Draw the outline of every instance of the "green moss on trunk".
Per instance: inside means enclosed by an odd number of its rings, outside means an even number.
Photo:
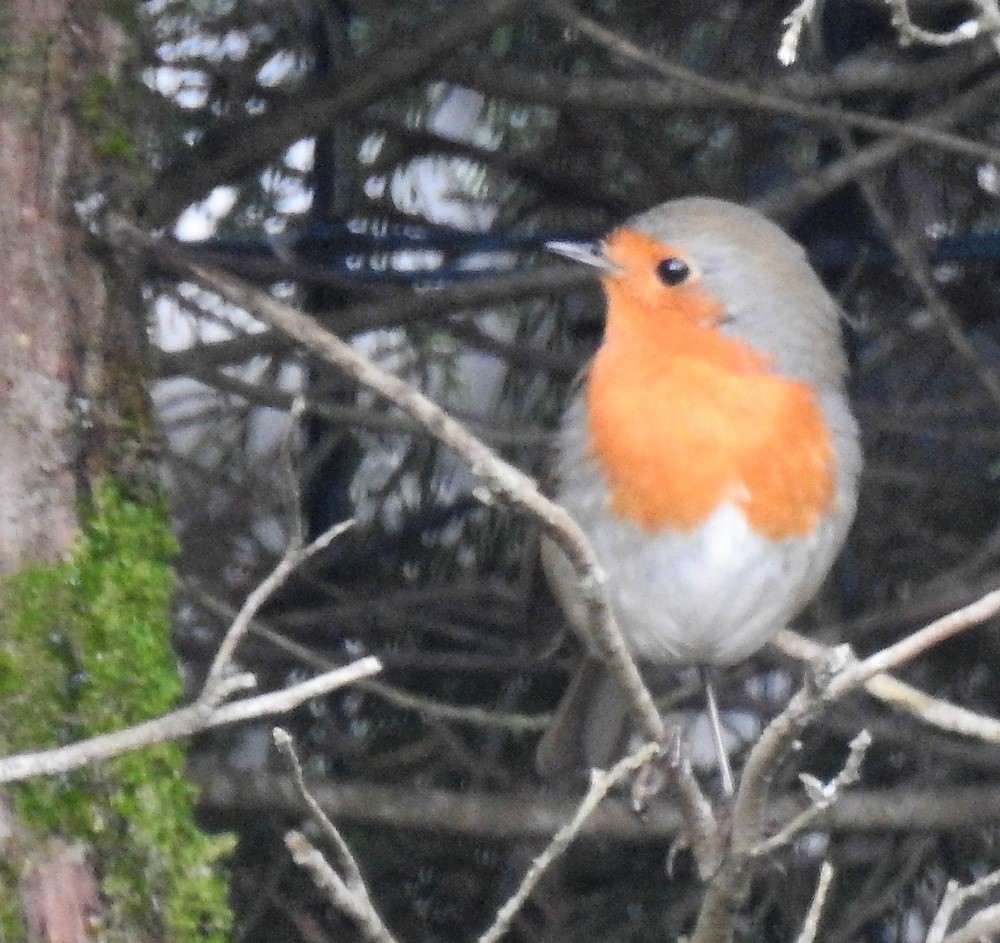
[[[164,505],[135,503],[114,484],[106,483],[97,488],[72,558],[58,565],[29,567],[5,581],[0,619],[0,745],[6,753],[50,746],[120,728],[154,717],[175,707],[181,690],[170,641],[171,560],[176,550]],[[101,863],[102,890],[111,907],[108,930],[142,927],[155,939],[224,941],[231,920],[220,861],[231,846],[229,839],[208,837],[193,824],[193,790],[183,776],[184,755],[179,745],[169,743],[62,777],[34,781],[14,788],[14,800],[20,818],[39,832],[87,842]]]

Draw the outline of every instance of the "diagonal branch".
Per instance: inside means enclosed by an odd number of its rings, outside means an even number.
[[[744,768],[734,806],[731,846],[721,868],[709,882],[691,941],[695,943],[725,943],[732,938],[739,912],[749,893],[755,868],[754,849],[760,843],[767,820],[767,811],[771,789],[780,761],[809,724],[827,707],[880,673],[899,666],[917,657],[932,646],[985,621],[1000,612],[1000,589],[924,627],[898,643],[857,662],[846,645],[834,649],[817,665],[803,687],[795,694],[786,707],[765,729],[751,751]]]
[[[338,867],[334,867],[299,831],[286,832],[285,842],[296,864],[310,872],[317,886],[328,893],[332,904],[350,917],[357,923],[363,939],[372,943],[396,943],[395,939],[382,920],[372,900],[360,868],[349,846],[332,820],[327,816],[306,785],[302,768],[290,735],[283,728],[277,727],[273,730],[274,743],[291,774],[296,791],[323,835],[335,851]]]
[[[986,143],[976,141],[930,127],[887,119],[853,110],[817,105],[709,77],[667,60],[642,48],[580,13],[571,4],[558,0],[546,0],[545,9],[567,25],[618,55],[647,68],[666,79],[676,80],[714,95],[719,101],[735,107],[783,115],[842,128],[853,128],[881,135],[904,137],[914,142],[979,159],[996,161],[1000,155],[1000,149]]]
[[[811,943],[815,940],[824,906],[835,871],[828,860],[823,862],[820,871],[815,892],[800,933],[795,943]]]
[[[547,846],[533,861],[516,891],[498,911],[492,924],[478,939],[478,943],[497,943],[508,931],[515,916],[522,908],[544,874],[567,849],[608,793],[627,776],[635,772],[655,759],[657,750],[655,744],[648,744],[622,759],[610,771],[593,770],[589,789],[574,814],[558,831]]]
[[[885,704],[909,714],[922,723],[942,730],[994,744],[1000,743],[1000,720],[928,694],[886,673],[878,673],[867,679],[863,685],[868,694]],[[781,630],[772,641],[772,645],[785,654],[803,662],[814,662],[827,655],[829,649],[814,641],[789,630]]]
[[[179,739],[219,726],[287,712],[294,709],[306,700],[323,695],[382,670],[377,658],[369,656],[356,662],[284,689],[208,709],[197,702],[147,722],[58,748],[8,756],[0,759],[0,783],[15,782],[38,776],[58,775],[139,749]]]
[[[238,645],[250,628],[251,622],[263,604],[282,586],[300,565],[328,546],[351,526],[352,521],[334,524],[305,547],[291,546],[270,574],[253,589],[228,629],[208,671],[198,703],[205,704],[215,703],[217,693],[229,670]]]
[[[880,673],[894,669],[914,659],[930,648],[972,627],[979,625],[1000,613],[1000,590],[995,590],[986,594],[980,599],[933,622],[896,643],[850,666],[832,680],[826,693],[827,699],[832,701],[862,685]]]
[[[259,290],[216,272],[190,266],[189,273],[200,283],[286,335],[356,381],[388,399],[464,460],[485,486],[479,496],[486,502],[494,496],[532,517],[569,559],[580,579],[582,594],[587,606],[589,627],[596,645],[623,687],[631,693],[631,710],[647,736],[658,743],[665,739],[665,727],[612,615],[604,587],[606,577],[582,530],[564,509],[544,496],[532,479],[497,455],[431,400],[399,378],[382,369],[327,330],[313,318]]]
[[[840,188],[856,180],[862,175],[892,162],[919,143],[914,137],[887,135],[869,144],[853,149],[844,156],[768,192],[752,202],[755,208],[777,220],[793,218],[805,209]],[[945,128],[967,120],[992,107],[1000,90],[1000,72],[989,75],[966,91],[949,97],[945,104],[917,116],[910,127]]]

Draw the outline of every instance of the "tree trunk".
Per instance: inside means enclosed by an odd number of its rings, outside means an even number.
[[[139,323],[116,276],[88,247],[89,235],[77,216],[74,204],[93,189],[100,157],[94,141],[104,118],[96,97],[112,87],[124,33],[89,0],[6,0],[0,8],[0,244],[0,573],[6,591],[14,579],[69,559],[78,535],[92,469],[112,470],[113,428],[121,428],[122,410],[104,406],[122,400],[108,377],[129,375],[139,403],[145,400],[142,375],[114,366],[125,312],[131,307],[135,336]],[[90,848],[69,833],[27,825],[6,796],[0,797],[0,937],[37,943],[84,943],[93,939],[103,920]],[[0,679],[6,696],[0,745],[10,747],[20,704],[46,711],[51,694],[44,671],[10,676],[16,643],[6,625],[0,631]]]
[[[94,30],[80,31],[81,10],[63,0],[9,0],[3,13],[4,59],[0,73],[0,234],[0,324],[0,409],[5,419],[0,425],[0,574],[7,574],[30,562],[56,560],[66,554],[76,531],[77,459],[81,453],[79,413],[87,395],[89,356],[100,336],[106,298],[101,268],[84,250],[85,235],[74,219],[70,193],[91,175],[89,150],[73,111],[72,91],[92,78]]]

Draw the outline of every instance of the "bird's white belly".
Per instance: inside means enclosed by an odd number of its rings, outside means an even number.
[[[575,516],[586,531],[607,574],[611,602],[621,628],[634,652],[641,658],[657,662],[729,664],[744,659],[764,644],[779,629],[785,626],[817,589],[830,563],[833,541],[818,539],[818,535],[776,541],[753,533],[739,509],[724,503],[700,526],[688,532],[666,531],[653,536],[610,515],[598,514],[596,520],[583,509],[575,509]]]

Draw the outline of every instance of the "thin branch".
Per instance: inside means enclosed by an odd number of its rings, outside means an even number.
[[[325,813],[309,792],[304,780],[302,768],[291,737],[286,730],[276,727],[272,732],[274,742],[292,776],[297,789],[310,814],[319,826],[323,835],[331,843],[338,857],[341,870],[345,873],[348,884],[364,887],[363,877],[349,847],[332,821]]]
[[[752,851],[760,843],[767,818],[769,793],[781,759],[808,725],[829,705],[882,671],[899,666],[916,657],[934,645],[988,619],[1000,610],[1000,590],[996,590],[860,662],[856,661],[847,645],[832,649],[821,662],[815,665],[805,684],[766,728],[750,752],[742,774],[733,810],[732,836],[729,851],[718,872],[708,883],[691,943],[715,943],[731,939],[739,910],[749,891],[756,860]]]
[[[887,136],[863,147],[858,147],[843,157],[778,187],[753,201],[753,206],[765,214],[777,219],[789,219],[836,190],[855,180],[865,172],[870,172],[893,161],[919,142],[900,136]],[[964,92],[951,96],[945,104],[914,117],[914,122],[925,127],[945,128],[966,120],[994,104],[1000,85],[1000,73],[994,72]]]
[[[381,671],[381,666],[377,658],[370,656],[346,666],[281,690],[207,709],[198,702],[141,724],[58,748],[8,756],[0,759],[0,783],[21,781],[32,777],[63,774],[90,764],[150,746],[183,738],[205,730],[224,725],[287,712],[297,707],[305,701],[325,694]]]
[[[356,381],[388,399],[464,460],[484,485],[476,494],[485,502],[494,495],[536,520],[541,528],[565,554],[578,574],[592,638],[612,671],[631,696],[631,711],[648,737],[657,743],[665,740],[665,727],[611,613],[605,589],[606,577],[582,530],[562,507],[543,496],[533,480],[493,452],[428,397],[374,363],[321,326],[315,319],[259,290],[218,273],[191,266],[190,273],[197,281],[261,320],[271,325]]]
[[[954,913],[963,900],[962,895],[963,888],[956,880],[949,880],[943,897],[927,935],[924,943],[942,943]]]
[[[932,647],[960,633],[985,622],[1000,613],[1000,590],[995,590],[986,594],[978,600],[943,617],[894,644],[849,667],[834,678],[828,688],[825,695],[828,700],[833,700],[862,685],[876,675],[900,666],[914,659]]]
[[[956,353],[967,362],[996,408],[1000,410],[1000,377],[990,364],[986,362],[965,332],[959,318],[938,289],[927,263],[926,254],[915,238],[897,224],[880,197],[876,185],[869,176],[862,176],[857,180],[866,203],[913,283],[918,289],[931,313]],[[845,133],[841,135],[846,150],[852,149],[853,144]]]
[[[720,100],[737,107],[780,114],[842,128],[854,128],[877,134],[906,137],[913,141],[977,159],[1000,161],[1000,149],[988,144],[975,141],[922,125],[896,121],[846,109],[808,104],[788,97],[753,90],[744,86],[707,77],[647,51],[580,13],[571,5],[560,0],[545,0],[545,10],[567,25],[618,55],[644,66],[665,78],[677,80],[712,93]]]
[[[285,843],[295,864],[308,872],[319,889],[326,892],[332,905],[357,923],[363,939],[375,943],[396,943],[396,939],[382,922],[369,897],[360,898],[352,892],[319,850],[315,848],[303,834],[295,829],[285,833]]]
[[[507,933],[514,918],[521,909],[545,872],[564,853],[607,794],[628,775],[638,770],[655,759],[659,751],[655,744],[646,744],[638,750],[621,760],[610,771],[592,770],[589,789],[571,819],[562,826],[545,849],[534,859],[516,891],[498,911],[493,923],[479,938],[478,943],[495,943]]]
[[[195,339],[189,347],[177,350],[166,350],[154,347],[155,375],[156,379],[165,379],[177,376],[197,376],[210,373],[211,368],[243,363],[255,357],[275,357],[289,352],[291,344],[274,332],[238,333],[223,340],[207,342]]]
[[[910,714],[919,721],[942,730],[991,743],[1000,743],[1000,720],[932,696],[886,673],[879,673],[866,680],[863,686],[869,694],[887,705]],[[810,639],[789,630],[781,630],[770,643],[781,652],[803,662],[810,663],[824,656],[830,649]]]
[[[834,875],[834,868],[827,859],[821,866],[814,895],[796,943],[814,943],[823,909]]]
[[[814,15],[817,0],[801,0],[783,21],[784,29],[777,52],[777,57],[780,63],[786,67],[792,65],[798,57],[798,49],[802,31]]]
[[[237,647],[249,628],[251,621],[261,607],[286,581],[301,564],[325,548],[350,527],[351,521],[334,524],[304,547],[290,546],[283,557],[269,575],[257,585],[247,597],[239,612],[228,629],[208,671],[198,702],[202,704],[215,703],[218,684],[229,669]]]
[[[948,883],[941,903],[926,937],[925,943],[942,943],[955,911],[970,900],[984,895],[1000,886],[1000,870],[996,870],[963,887],[953,880]],[[948,940],[953,940],[949,935]]]
[[[980,16],[964,20],[951,30],[943,31],[928,30],[918,26],[913,22],[909,9],[908,0],[885,0],[892,11],[891,20],[899,35],[901,44],[917,43],[937,47],[947,47],[972,41],[985,32],[994,32],[1000,27],[1000,23],[995,6],[990,10],[991,4],[979,2]]]
[[[336,869],[298,830],[286,833],[285,841],[295,863],[309,871],[318,887],[327,892],[333,906],[347,915],[356,922],[364,939],[376,943],[396,943],[395,939],[378,914],[353,853],[337,828],[311,794],[305,783],[301,766],[290,735],[280,727],[273,730],[274,742],[290,773],[298,795],[336,854],[338,864]]]
[[[810,801],[810,806],[791,819],[776,833],[758,844],[750,853],[756,857],[762,857],[787,844],[804,829],[815,821],[840,798],[844,789],[858,781],[863,760],[872,742],[871,736],[866,731],[862,731],[849,743],[849,754],[842,769],[834,778],[825,783],[808,774],[800,773],[799,777],[805,788]]]
[[[496,95],[557,108],[587,108],[603,111],[668,111],[687,108],[701,110],[718,104],[719,94],[687,83],[690,72],[679,73],[682,77],[675,79],[640,77],[599,77],[576,74],[572,76],[550,70],[532,69],[520,62],[516,67],[493,58],[458,56],[442,64],[434,73],[445,80]],[[840,63],[832,73],[784,75],[756,89],[778,99],[800,102],[834,96],[864,94],[917,96],[926,91],[956,85],[995,62],[996,50],[986,46],[909,65],[887,61],[857,60]],[[899,133],[907,133],[901,123]]]
[[[394,413],[313,400],[307,397],[302,400],[305,414],[316,416],[334,424],[385,433],[404,434],[423,433],[423,427],[409,418]],[[250,404],[282,409],[289,409],[298,395],[273,386],[266,386],[246,381],[222,371],[192,367],[184,371],[185,375],[221,392],[238,396]],[[538,445],[549,440],[550,433],[540,428],[523,427],[500,429],[469,420],[468,426],[477,436],[494,445],[521,446]]]

